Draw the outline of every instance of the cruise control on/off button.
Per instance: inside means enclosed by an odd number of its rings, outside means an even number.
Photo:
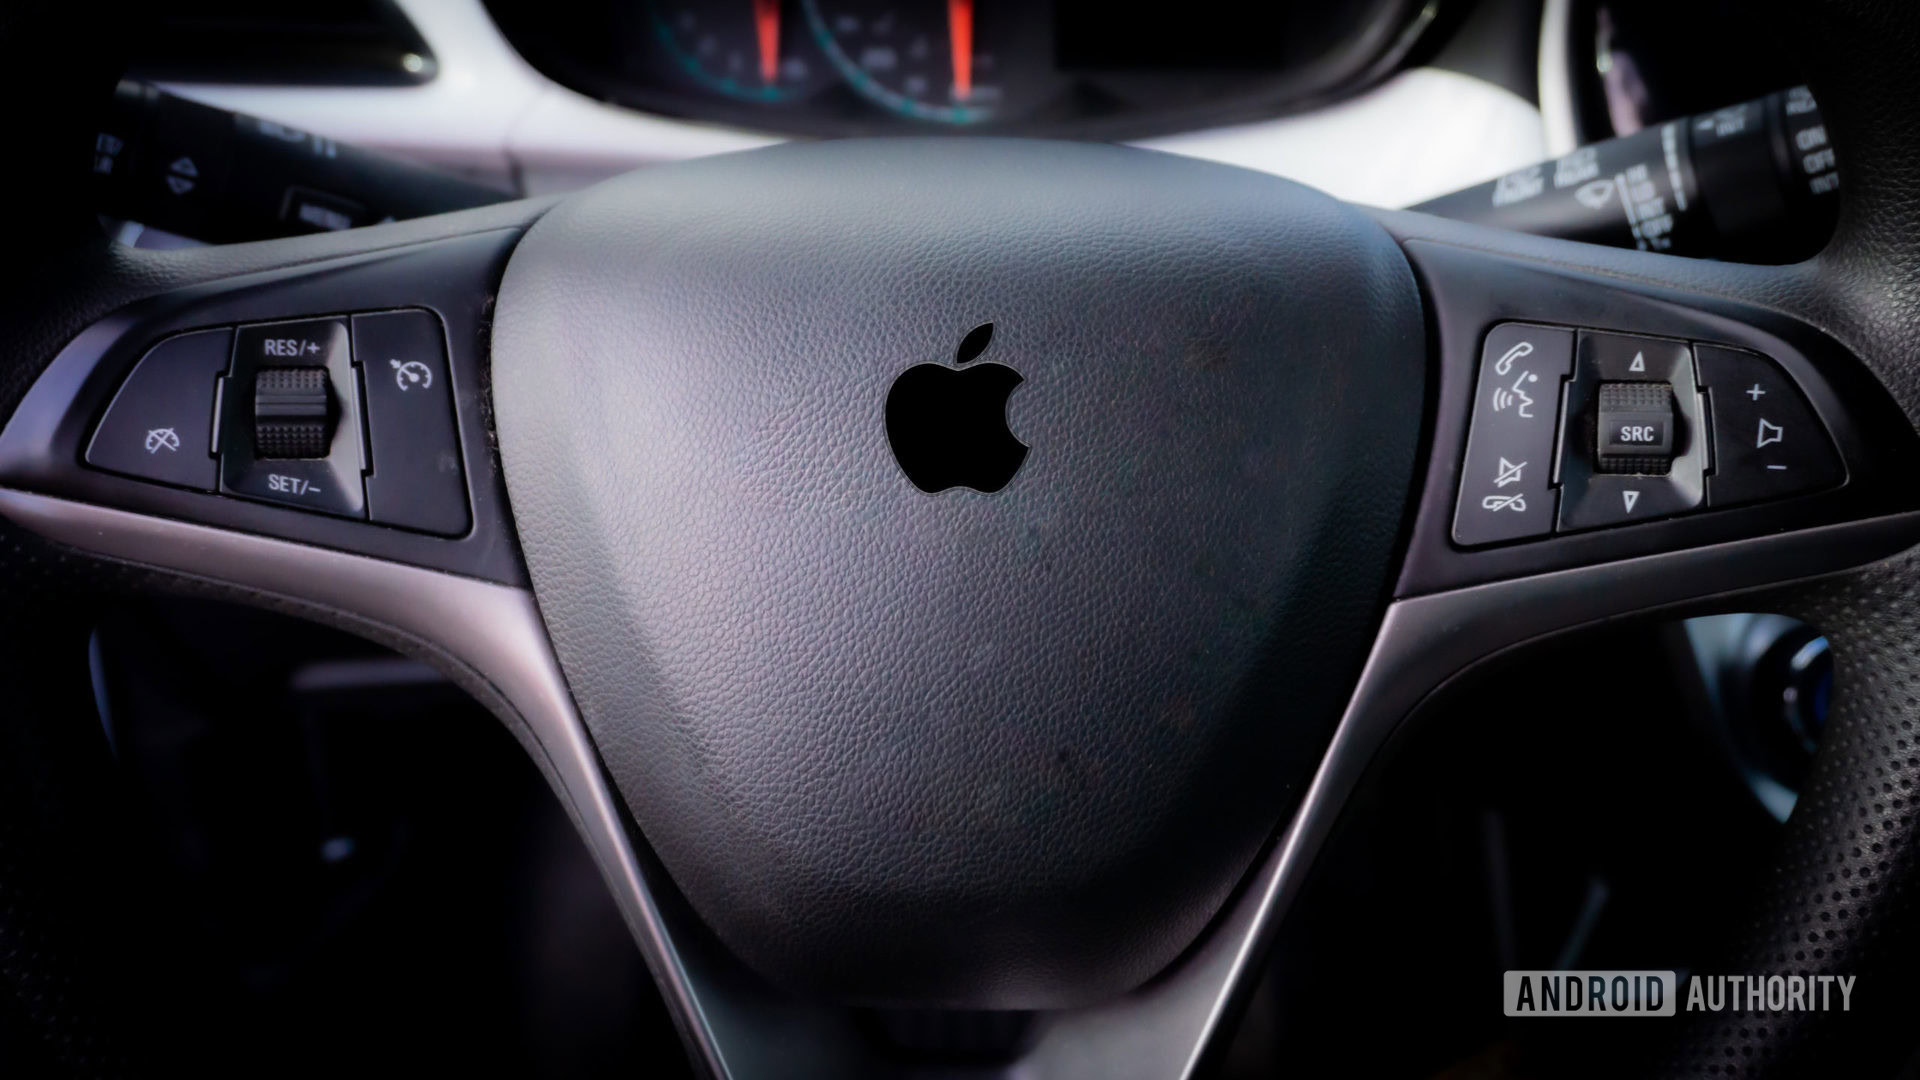
[[[1484,345],[1453,531],[1456,543],[1475,545],[1546,535],[1552,530],[1557,512],[1551,478],[1562,381],[1572,373],[1575,335],[1566,329],[1507,323],[1491,329]]]
[[[366,482],[369,518],[375,522],[454,537],[468,531],[470,518],[446,344],[438,316],[423,310],[404,310],[352,317],[353,348],[363,374],[372,463]]]

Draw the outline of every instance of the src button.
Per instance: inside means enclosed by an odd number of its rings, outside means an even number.
[[[1671,470],[1674,453],[1672,387],[1666,383],[1604,383],[1599,387],[1596,466],[1598,472],[1664,476]]]

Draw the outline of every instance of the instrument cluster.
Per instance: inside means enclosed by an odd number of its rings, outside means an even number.
[[[514,47],[551,77],[593,97],[644,111],[791,134],[831,135],[968,130],[1099,138],[1130,137],[1291,112],[1357,88],[1395,69],[1436,16],[1437,0],[1362,0],[1337,5],[1294,0],[1194,0],[1182,5],[1118,5],[1096,0],[490,0],[490,8]]]

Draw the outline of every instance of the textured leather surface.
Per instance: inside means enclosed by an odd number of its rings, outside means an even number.
[[[1011,1008],[1099,1001],[1140,984],[1196,938],[1299,792],[1358,673],[1386,587],[1416,451],[1425,386],[1424,329],[1410,268],[1384,230],[1328,197],[1265,175],[1123,148],[990,140],[917,140],[788,146],[632,174],[563,203],[532,229],[510,260],[499,303],[493,366],[502,457],[537,595],[576,700],[640,828],[697,911],[748,964],[785,985],[846,998]],[[950,363],[965,333],[992,320],[989,360],[1025,375],[1006,412],[1031,455],[1004,492],[922,494],[889,453],[882,408],[894,377],[915,363]]]
[[[1827,631],[1837,666],[1829,726],[1768,872],[1757,879],[1716,973],[1855,976],[1851,1012],[1842,1014],[1738,1013],[1705,1017],[1684,1033],[1669,1074],[1683,1077],[1892,1076],[1920,1045],[1911,1021],[1920,999],[1913,974],[1920,959],[1920,812],[1920,594],[1920,552],[1910,551],[1863,572],[1785,592],[1765,605],[1802,618]]]

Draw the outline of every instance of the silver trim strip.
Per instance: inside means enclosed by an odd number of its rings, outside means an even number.
[[[1573,95],[1573,75],[1570,65],[1570,36],[1572,32],[1572,0],[1544,0],[1537,53],[1539,106],[1547,144],[1547,157],[1559,157],[1578,149],[1577,124]]]

